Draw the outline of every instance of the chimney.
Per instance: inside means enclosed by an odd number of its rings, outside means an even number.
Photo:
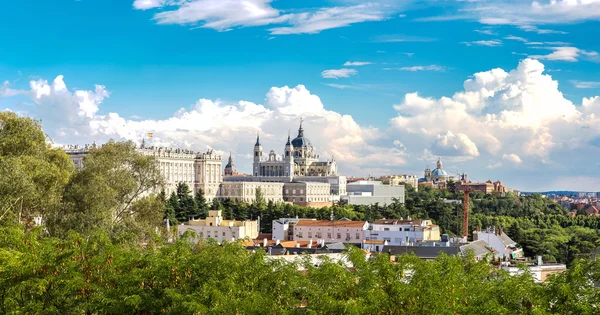
[[[263,247],[266,247],[267,245],[267,241],[268,243],[267,238],[264,238],[263,241]]]
[[[503,232],[502,227],[499,227],[499,230],[498,235],[501,236]]]
[[[295,248],[300,248],[300,244],[297,242],[296,241]]]
[[[539,266],[543,265],[543,260],[541,255],[538,255],[537,258],[537,265]]]
[[[276,241],[276,245],[279,245],[280,244],[280,240],[278,238]]]
[[[480,226],[477,226],[476,229],[477,232],[480,232],[481,230]]]
[[[312,246],[313,240],[311,239],[310,238],[307,248],[312,248]]]

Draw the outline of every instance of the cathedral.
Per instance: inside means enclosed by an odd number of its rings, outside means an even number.
[[[289,133],[282,155],[276,153],[272,150],[265,154],[258,134],[253,150],[253,159],[252,174],[249,176],[236,176],[236,171],[232,159],[230,158],[224,170],[224,182],[255,182],[278,183],[309,183],[313,186],[317,183],[329,184],[328,190],[332,200],[339,200],[339,195],[346,195],[346,177],[339,174],[338,169],[338,165],[333,157],[325,161],[320,161],[319,157],[309,139],[305,136],[301,121],[297,135],[293,140]],[[284,199],[287,194],[284,191]]]
[[[309,139],[304,136],[304,131],[302,127],[302,122],[300,125],[297,137],[292,140],[289,133],[288,138],[285,146],[283,158],[271,150],[267,156],[263,155],[263,149],[258,135],[254,149],[253,175],[263,177],[286,177],[291,179],[298,176],[327,176],[338,175],[337,164],[333,158],[324,162],[319,161],[319,156],[314,152],[314,148]]]

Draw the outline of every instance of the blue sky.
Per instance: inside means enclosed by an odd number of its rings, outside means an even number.
[[[294,132],[301,117],[310,129],[306,131],[323,156],[335,156],[345,175],[419,174],[440,155],[448,168],[469,173],[475,180],[500,179],[509,185],[522,190],[563,189],[600,190],[598,155],[600,104],[600,55],[600,23],[600,0],[544,1],[405,1],[185,0],[79,0],[3,2],[0,12],[0,27],[4,30],[0,50],[0,107],[43,119],[45,128],[57,143],[86,143],[110,138],[140,140],[146,132],[155,132],[155,144],[189,147],[200,151],[210,147],[224,153],[231,151],[241,172],[250,170],[249,155],[257,129],[264,135],[265,147],[281,152],[289,128]]]

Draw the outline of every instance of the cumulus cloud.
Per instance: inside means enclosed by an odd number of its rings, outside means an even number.
[[[278,35],[310,33],[317,33],[324,30],[348,26],[352,24],[370,21],[377,21],[384,20],[395,12],[398,6],[384,6],[376,2],[346,6],[330,7],[314,9],[297,9],[292,13],[285,14],[271,5],[272,0],[181,0],[134,0],[133,8],[140,10],[156,9],[160,8],[162,10],[154,15],[154,20],[159,24],[199,25],[201,27],[223,31],[239,27],[245,27],[269,25],[275,25],[270,30],[271,34]]]
[[[402,172],[420,174],[426,163],[436,155],[447,156],[446,168],[456,169],[478,179],[498,179],[515,188],[543,189],[572,187],[540,186],[540,176],[545,176],[541,182],[551,185],[555,176],[588,176],[586,171],[595,166],[600,136],[600,96],[586,98],[576,104],[565,98],[559,88],[558,82],[549,75],[540,61],[528,58],[521,61],[514,70],[494,69],[477,73],[465,81],[461,90],[451,95],[433,98],[415,92],[406,94],[394,108],[398,114],[389,120],[389,126],[372,127],[360,124],[351,116],[329,110],[317,95],[313,94],[303,85],[268,88],[263,104],[248,101],[226,102],[200,98],[192,105],[181,108],[168,117],[152,119],[126,118],[117,113],[103,111],[102,104],[111,95],[106,87],[98,85],[89,89],[70,89],[62,75],[52,80],[32,80],[27,88],[8,83],[0,84],[0,97],[28,97],[33,105],[25,107],[26,114],[43,120],[45,130],[59,143],[88,143],[95,139],[100,144],[110,138],[140,141],[146,132],[154,132],[153,144],[201,150],[212,148],[223,153],[231,150],[241,171],[249,171],[250,153],[258,130],[265,149],[281,153],[289,130],[294,134],[300,119],[304,119],[305,132],[323,158],[336,157],[344,174],[359,176]],[[517,162],[528,167],[517,167]]]
[[[503,157],[504,160],[509,161],[516,164],[521,164],[522,162],[521,158],[518,155],[514,154],[504,154]]]
[[[399,114],[389,121],[402,143],[414,150],[427,150],[434,154],[438,147],[455,150],[438,151],[439,155],[464,154],[471,151],[471,157],[480,154],[469,163],[470,167],[483,169],[490,165],[496,165],[507,158],[516,161],[511,154],[517,156],[523,163],[538,162],[537,167],[550,164],[555,170],[558,164],[567,170],[573,162],[567,160],[575,158],[571,152],[590,152],[589,142],[600,134],[600,98],[585,98],[579,107],[566,99],[558,88],[558,82],[544,72],[544,65],[536,59],[525,59],[513,70],[494,69],[476,74],[464,82],[464,90],[458,92],[453,95],[436,98],[425,97],[417,93],[406,94],[402,102],[394,107]],[[459,134],[465,135],[464,141],[460,142]]]
[[[355,75],[359,72],[358,71],[354,69],[342,68],[343,69],[338,69],[324,70],[321,74],[323,78],[335,78],[333,79],[342,78],[347,78],[351,76]]]
[[[471,158],[479,156],[479,152],[476,146],[467,135],[460,133],[455,135],[450,131],[448,131],[444,134],[439,134],[432,144],[431,151],[434,155],[443,156],[462,157]]]
[[[95,139],[99,144],[111,138],[132,140],[139,143],[147,132],[153,132],[152,144],[159,146],[168,146],[200,150],[212,148],[222,153],[232,151],[241,171],[248,170],[252,159],[247,155],[252,150],[257,130],[261,135],[261,141],[266,150],[274,149],[276,153],[282,153],[289,129],[293,135],[302,117],[305,135],[310,138],[324,160],[334,158],[342,164],[344,172],[357,173],[370,169],[396,166],[404,164],[402,148],[374,144],[383,136],[383,132],[376,128],[360,125],[350,116],[327,110],[317,95],[313,94],[303,85],[292,87],[273,87],[267,92],[264,104],[242,101],[228,103],[200,98],[191,108],[181,108],[170,117],[163,119],[134,119],[122,117],[117,113],[102,113],[99,106],[110,95],[104,86],[97,85],[94,90],[69,90],[62,76],[57,76],[54,81],[38,80],[31,81],[29,89],[20,91],[20,94],[30,98],[36,104],[27,114],[43,119],[44,127],[56,142],[67,144],[88,143]]]

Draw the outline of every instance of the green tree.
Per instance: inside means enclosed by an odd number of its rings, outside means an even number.
[[[201,218],[206,218],[208,215],[208,204],[203,190],[199,188],[194,197],[194,198],[196,202],[197,210],[195,215],[196,215]]]
[[[29,219],[37,215],[46,215],[60,206],[64,188],[72,174],[74,170],[73,164],[63,150],[51,148],[46,142],[46,138],[39,122],[30,118],[19,116],[13,112],[5,111],[0,113],[0,223],[9,220],[15,222],[24,218]]]
[[[188,185],[182,182],[179,182],[176,188],[176,193],[178,200],[178,207],[176,207],[175,216],[179,222],[187,222],[190,217],[194,217],[198,212],[196,201],[192,195],[190,189]]]
[[[146,209],[134,204],[139,200],[160,190],[163,185],[163,179],[153,157],[144,156],[137,153],[133,142],[116,142],[111,140],[100,148],[92,149],[84,159],[84,168],[73,176],[66,187],[62,206],[48,217],[48,230],[54,235],[66,236],[67,230],[73,230],[86,234],[98,227],[114,235],[123,231],[126,226],[130,228],[139,224],[140,228],[146,223],[139,222],[140,214],[150,215]],[[161,217],[164,210],[155,208],[158,201],[146,204],[154,211],[158,211]],[[137,227],[131,231],[138,231]]]

